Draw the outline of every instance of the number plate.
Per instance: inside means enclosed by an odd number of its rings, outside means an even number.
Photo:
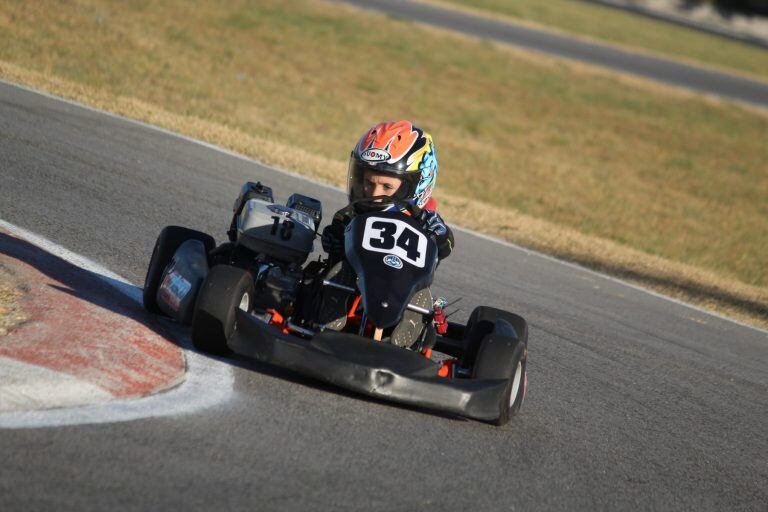
[[[425,235],[412,227],[408,223],[396,219],[376,217],[367,217],[364,229],[362,247],[369,251],[395,255],[407,262],[419,268],[424,268],[426,259],[427,239]]]

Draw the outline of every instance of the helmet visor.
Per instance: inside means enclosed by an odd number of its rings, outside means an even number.
[[[420,175],[418,172],[405,172],[386,169],[378,169],[352,157],[349,165],[347,186],[350,202],[373,198],[376,189],[375,184],[378,177],[389,178],[396,178],[399,182],[399,186],[390,194],[379,195],[379,197],[388,197],[396,201],[409,201],[413,199]]]

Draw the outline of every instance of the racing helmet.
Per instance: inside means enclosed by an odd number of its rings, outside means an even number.
[[[364,133],[351,153],[348,174],[348,191],[350,203],[364,198],[364,179],[366,171],[393,176],[401,179],[401,184],[392,198],[406,201],[422,209],[430,198],[436,182],[438,166],[434,143],[430,134],[425,132],[408,121],[402,120],[394,122],[381,122]]]

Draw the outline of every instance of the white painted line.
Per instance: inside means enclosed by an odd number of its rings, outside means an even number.
[[[339,193],[345,193],[341,188],[283,169],[272,166],[225,148],[137,120],[82,104],[72,100],[60,97],[25,86],[0,79],[0,83],[96,113],[132,124],[208,148],[281,174],[287,175]],[[552,256],[503,240],[456,225],[454,229],[503,246],[521,251],[529,255],[542,258],[587,273],[650,295],[691,309],[703,314],[711,316],[749,329],[768,334],[768,330],[753,326],[728,317],[639,286],[625,281],[590,269],[578,264],[558,259]]]
[[[14,411],[0,412],[0,428],[36,428],[86,424],[123,422],[156,417],[195,413],[201,410],[223,404],[230,399],[233,393],[234,378],[231,365],[188,350],[184,350],[187,369],[185,381],[175,388],[158,394],[131,400],[115,400],[105,403],[61,409],[53,409],[30,411]],[[141,289],[120,276],[92,261],[27,230],[0,219],[0,227],[72,264],[94,273],[111,286],[141,305],[142,301]]]
[[[137,303],[142,304],[142,290],[124,278],[116,274],[95,262],[85,257],[75,253],[43,237],[23,228],[0,219],[0,228],[7,230],[15,235],[76,266],[97,274],[100,278]]]

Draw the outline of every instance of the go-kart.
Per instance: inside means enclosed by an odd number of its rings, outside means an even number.
[[[345,228],[343,261],[321,259],[307,263],[322,219],[321,202],[299,194],[292,195],[285,206],[274,203],[272,190],[260,183],[245,183],[235,204],[227,242],[217,246],[211,235],[172,225],[161,231],[154,248],[144,284],[143,297],[145,309],[191,325],[191,339],[198,350],[222,355],[231,351],[370,396],[457,414],[502,426],[521,408],[527,389],[527,322],[516,314],[485,306],[475,308],[465,326],[447,320],[444,299],[433,300],[429,290],[438,261],[436,244],[405,202],[389,209],[376,198]]]

